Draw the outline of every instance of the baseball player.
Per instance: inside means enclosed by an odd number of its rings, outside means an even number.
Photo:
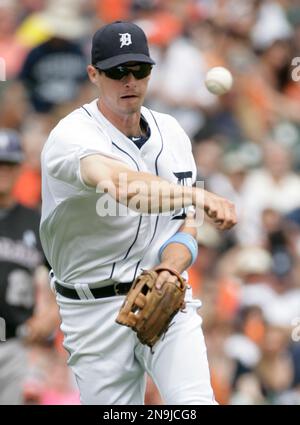
[[[99,98],[77,109],[60,121],[50,134],[42,153],[42,216],[40,230],[42,244],[48,260],[52,267],[51,284],[56,293],[62,320],[61,328],[65,335],[64,344],[70,355],[68,362],[75,374],[83,404],[143,404],[146,374],[151,375],[166,404],[214,404],[204,340],[201,328],[201,317],[196,313],[201,301],[192,298],[191,289],[186,292],[186,313],[179,312],[165,336],[155,344],[153,351],[147,346],[140,343],[132,329],[117,324],[115,319],[133,280],[145,269],[151,269],[158,265],[173,269],[186,277],[186,270],[196,257],[195,228],[190,226],[191,214],[185,214],[187,207],[203,208],[220,229],[231,228],[236,222],[234,206],[226,200],[192,186],[195,181],[196,171],[190,141],[175,119],[170,116],[150,110],[142,106],[154,61],[150,57],[146,38],[142,29],[132,23],[118,21],[104,26],[95,33],[92,42],[92,63],[87,68],[90,80],[98,88]],[[171,272],[161,271],[155,286],[162,287],[166,281],[175,278]]]
[[[39,238],[39,228],[40,216],[38,212],[23,206],[14,200],[13,189],[20,173],[23,156],[20,138],[17,132],[13,130],[0,128],[0,135],[0,317],[5,324],[5,335],[1,335],[0,342],[0,404],[23,404],[23,386],[28,366],[27,351],[28,343],[39,343],[47,340],[59,325],[59,318],[57,306],[53,295],[47,283],[47,270],[44,266],[45,260]],[[47,302],[47,308],[41,308],[40,298]]]

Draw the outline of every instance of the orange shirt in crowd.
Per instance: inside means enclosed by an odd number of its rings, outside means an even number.
[[[240,292],[238,283],[228,278],[223,278],[225,279],[220,280],[218,284],[218,291],[215,308],[216,308],[217,317],[221,320],[228,321],[233,319],[239,307]]]
[[[37,208],[40,206],[41,198],[41,176],[39,171],[28,167],[24,165],[21,171],[21,173],[15,185],[13,193],[16,200],[23,205],[30,208]]]
[[[285,90],[285,94],[291,99],[300,102],[300,82],[298,81],[292,81],[291,83],[290,81]]]
[[[188,281],[189,285],[191,285],[193,292],[194,296],[200,296],[202,288],[202,284],[203,278],[199,271],[195,266],[196,265],[192,265],[188,270],[188,275],[189,277]]]
[[[100,19],[105,23],[114,21],[119,20],[129,20],[130,18],[129,13],[129,9],[131,4],[131,0],[97,0],[97,14]]]
[[[210,370],[211,376],[211,383],[214,393],[215,398],[220,405],[226,405],[229,403],[231,390],[230,387],[229,383],[219,377],[215,370],[213,368]]]

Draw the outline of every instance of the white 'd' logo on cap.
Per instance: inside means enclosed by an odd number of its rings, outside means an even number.
[[[120,37],[120,41],[121,43],[120,48],[122,48],[124,46],[128,46],[132,44],[131,35],[132,34],[126,33],[119,33]]]

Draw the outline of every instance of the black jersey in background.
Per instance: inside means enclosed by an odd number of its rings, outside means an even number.
[[[45,261],[39,238],[39,228],[40,216],[38,212],[27,208],[19,204],[15,204],[12,208],[6,209],[0,209],[0,317],[4,318],[6,323],[6,339],[10,338],[16,335],[17,328],[32,316],[35,300],[34,286],[32,278],[36,267],[46,262]]]

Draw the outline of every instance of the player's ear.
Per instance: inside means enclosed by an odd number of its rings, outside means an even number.
[[[87,67],[87,71],[90,81],[95,84],[97,83],[97,78],[98,70],[92,65],[88,65]]]

